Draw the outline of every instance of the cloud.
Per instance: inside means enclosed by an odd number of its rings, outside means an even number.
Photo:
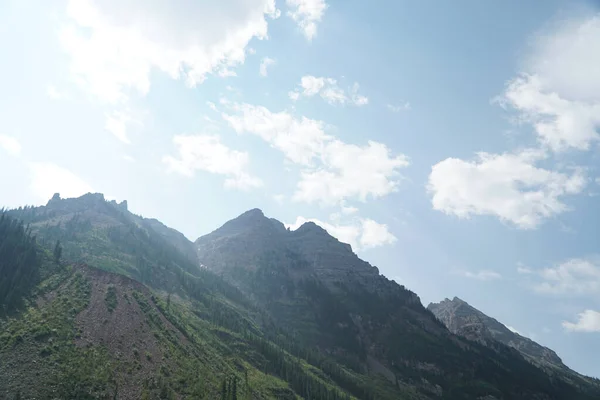
[[[532,271],[538,279],[532,286],[537,293],[559,295],[567,295],[571,296],[594,295],[600,293],[600,263],[596,260],[590,259],[574,258],[563,262],[556,266]]]
[[[69,95],[65,92],[60,90],[53,85],[49,84],[46,88],[46,93],[49,98],[55,100],[61,100],[68,99]]]
[[[429,188],[433,195],[433,204],[435,209],[462,217],[473,215],[493,215],[524,229],[536,228],[543,220],[568,210],[562,197],[580,193],[587,182],[580,169],[570,174],[537,167],[538,162],[549,158],[549,154],[569,150],[588,150],[600,137],[600,71],[597,67],[600,63],[600,13],[589,18],[564,23],[555,30],[538,35],[523,70],[507,83],[505,92],[495,100],[504,107],[515,112],[517,121],[532,127],[540,145],[540,150],[529,150],[500,154],[479,153],[476,162],[449,158],[433,166],[429,181]]]
[[[465,219],[473,215],[491,215],[512,223],[522,229],[532,229],[537,227],[543,220],[564,212],[568,209],[562,200],[562,196],[580,193],[587,182],[579,169],[569,174],[543,169],[535,165],[546,157],[545,152],[529,149],[514,153],[492,154],[481,152],[474,161],[466,161],[455,158],[449,158],[434,165],[430,174],[427,187],[432,196],[433,209]]]
[[[273,194],[273,199],[280,205],[284,203],[286,196],[283,194],[275,194],[274,196]]]
[[[412,109],[412,108],[409,102],[404,102],[404,103],[397,105],[388,104],[387,103],[386,108],[391,111],[391,112],[398,113],[402,111],[408,111]]]
[[[351,100],[355,105],[360,106],[368,104],[369,101],[367,97],[358,94],[358,91],[360,87],[358,83],[354,83],[351,89]]]
[[[532,124],[540,141],[554,151],[563,151],[569,149],[587,150],[591,144],[600,138],[598,131],[600,127],[600,69],[596,66],[600,65],[600,13],[586,19],[569,21],[551,32],[544,32],[537,37],[531,54],[528,58],[525,70],[509,82],[505,93],[500,99],[501,103],[517,111],[522,121]]]
[[[400,170],[409,165],[409,159],[404,155],[391,155],[390,149],[384,144],[372,141],[363,146],[345,143],[325,133],[325,125],[322,121],[314,120],[304,117],[296,117],[286,111],[275,113],[262,106],[235,103],[229,104],[230,114],[223,112],[222,116],[237,133],[251,133],[260,137],[273,147],[281,151],[288,161],[301,166],[301,176],[292,199],[309,203],[320,203],[324,205],[336,205],[349,198],[365,201],[369,198],[378,198],[396,191],[401,180]]]
[[[325,143],[331,140],[331,136],[325,135],[323,122],[306,118],[296,118],[286,111],[278,112],[272,112],[265,107],[246,104],[239,104],[235,103],[229,105],[232,114],[222,113],[223,119],[238,133],[251,133],[258,136],[275,148],[281,151],[289,161],[302,165],[311,165],[316,157],[320,154]]]
[[[591,103],[574,100],[568,100],[556,92],[551,91],[544,86],[542,78],[537,75],[523,75],[511,81],[505,94],[505,102],[520,112],[521,119],[532,124],[541,142],[555,152],[562,151],[572,148],[580,150],[588,150],[591,143],[599,139],[598,130],[600,126],[600,100]]]
[[[311,75],[307,75],[302,77],[298,87],[294,90],[289,92],[288,95],[291,100],[296,101],[301,97],[312,97],[318,94],[328,103],[332,105],[341,105],[352,104],[358,106],[363,106],[368,104],[369,100],[368,98],[358,93],[360,87],[358,83],[354,83],[349,89],[347,94],[344,89],[340,88],[336,80],[332,78],[320,77],[316,77]]]
[[[578,319],[575,323],[566,321],[562,322],[562,326],[568,331],[573,332],[588,332],[586,333],[600,332],[600,312],[594,311],[588,309],[578,315]]]
[[[286,0],[286,4],[289,9],[287,15],[293,19],[298,25],[302,29],[303,33],[307,40],[311,40],[317,35],[317,23],[321,22],[323,16],[328,6],[324,0]]]
[[[197,170],[205,171],[214,174],[223,175],[227,178],[224,183],[225,187],[246,190],[262,186],[262,181],[258,178],[251,175],[247,172],[249,161],[248,153],[230,149],[220,142],[220,138],[215,135],[179,135],[172,138],[179,154],[177,158],[170,156],[163,157],[163,161],[167,166],[169,170],[191,178]]]
[[[466,271],[458,271],[457,273],[462,276],[466,278],[482,281],[488,281],[501,279],[502,277],[500,274],[494,271],[486,270],[481,270],[476,272]]]
[[[342,213],[347,215],[356,213],[359,211],[358,208],[351,206],[346,206],[342,204]]]
[[[532,274],[533,272],[533,270],[527,267],[523,266],[518,266],[517,268],[517,272],[520,274]]]
[[[78,197],[87,193],[93,192],[92,188],[89,184],[69,170],[52,163],[32,163],[30,166],[31,176],[32,178],[30,188],[35,196],[41,200],[48,200],[52,197],[54,193],[60,193],[63,198],[67,198]]]
[[[20,156],[22,148],[20,142],[15,138],[11,136],[0,134],[0,149],[1,149],[13,156]]]
[[[390,233],[386,224],[380,224],[371,219],[363,218],[356,218],[349,222],[345,223],[328,223],[312,218],[306,218],[299,216],[293,224],[284,224],[292,230],[296,230],[306,222],[313,222],[323,228],[331,235],[335,237],[342,242],[350,244],[354,250],[360,251],[395,243],[397,239],[394,235]]]
[[[142,122],[134,117],[130,112],[126,111],[114,111],[105,114],[105,129],[114,135],[118,139],[122,142],[126,144],[130,144],[131,142],[127,134],[127,130],[128,126],[132,125],[136,125],[141,126]]]
[[[295,200],[310,203],[320,203],[324,205],[335,205],[348,198],[355,198],[364,202],[369,198],[380,198],[396,191],[399,185],[401,176],[399,171],[409,165],[408,157],[402,155],[392,156],[389,150],[385,144],[371,141],[365,146],[359,146],[345,143],[339,140],[332,140],[324,146],[321,155],[322,166],[320,168],[308,169],[301,172],[301,177],[294,195]]]
[[[232,68],[244,63],[248,44],[254,38],[267,39],[268,17],[276,18],[280,15],[273,0],[225,0],[214,2],[191,2],[183,0],[150,3],[140,0],[119,1],[115,0],[69,0],[66,13],[69,19],[60,32],[61,43],[70,57],[70,70],[76,82],[99,99],[108,103],[118,103],[128,99],[133,92],[144,96],[150,89],[150,77],[153,70],[162,71],[174,79],[183,79],[191,88],[203,82],[210,73],[228,77],[233,74]]]
[[[259,69],[260,75],[264,77],[268,76],[268,68],[276,63],[276,60],[268,57],[264,57],[261,62]]]
[[[361,247],[366,249],[380,246],[386,244],[391,244],[396,242],[397,238],[389,232],[387,225],[378,223],[370,219],[361,219],[362,234],[360,240]]]

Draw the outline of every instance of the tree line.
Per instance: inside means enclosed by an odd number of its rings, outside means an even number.
[[[29,229],[25,228],[21,222],[8,216],[4,210],[0,210],[0,306],[4,315],[9,313],[21,304],[23,298],[37,281],[39,274],[40,258],[38,254],[35,237],[31,233]]]

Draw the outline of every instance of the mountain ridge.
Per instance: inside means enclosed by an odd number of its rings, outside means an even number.
[[[45,365],[38,356],[74,361],[81,371],[58,371],[66,374],[64,390],[82,390],[93,398],[102,398],[93,390],[95,382],[109,388],[107,394],[121,398],[192,398],[190,388],[206,397],[231,399],[235,392],[244,398],[335,399],[448,399],[453,400],[492,399],[593,400],[600,392],[591,384],[556,371],[553,375],[526,360],[519,351],[494,340],[482,344],[452,333],[413,292],[381,275],[376,267],[359,258],[349,245],[341,242],[314,223],[307,223],[292,232],[276,219],[266,217],[260,209],[251,209],[194,242],[158,221],[131,214],[125,202],[106,201],[102,194],[88,194],[76,199],[62,199],[56,194],[46,206],[7,210],[6,215],[30,225],[30,232],[38,237],[38,252],[44,256],[39,278],[26,301],[30,305],[7,323],[0,321],[0,357],[15,360],[23,354]],[[114,338],[91,333],[112,331],[113,318],[125,325],[124,340],[135,340],[134,320],[149,327],[144,333],[156,337],[146,343],[135,342],[138,355],[123,357],[122,350],[107,352],[105,348]],[[128,386],[128,394],[116,394],[137,362],[150,378]],[[78,334],[86,338],[98,367],[115,369],[115,375],[105,375],[84,361],[88,350],[76,346]],[[19,379],[30,382],[34,373],[42,370],[29,363],[29,368],[19,372],[8,390],[0,381],[0,393],[18,388]],[[51,320],[59,329],[49,336],[37,334],[52,309],[59,313]],[[51,253],[58,240],[64,248],[63,262],[53,264]],[[117,275],[124,275],[143,286],[134,293]],[[78,389],[76,376],[88,382],[85,371],[96,371],[89,385]],[[205,381],[188,372],[198,370],[207,375]],[[143,318],[125,318],[136,310]],[[155,361],[167,369],[149,368]],[[79,331],[77,320],[89,325]]]
[[[536,342],[513,331],[497,320],[485,314],[458,297],[454,297],[451,301],[447,298],[439,303],[430,303],[427,308],[433,312],[446,326],[452,332],[472,340],[484,343],[490,340],[494,340],[516,349],[532,362],[542,367],[548,367],[575,373],[563,363],[560,357],[552,350]]]

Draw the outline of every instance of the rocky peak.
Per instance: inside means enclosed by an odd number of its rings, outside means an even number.
[[[555,352],[535,342],[512,331],[495,319],[488,316],[457,297],[452,300],[446,299],[439,303],[432,303],[427,307],[451,332],[484,344],[489,344],[489,341],[497,341],[517,350],[533,363],[542,366],[549,366],[561,369],[568,369]]]
[[[87,212],[87,213],[108,214],[113,215],[115,210],[128,215],[128,203],[126,199],[118,204],[115,200],[107,201],[103,193],[88,193],[76,198],[61,198],[59,193],[57,193],[47,202],[46,209],[49,211],[58,212],[58,215]]]
[[[127,200],[123,200],[121,203],[117,203],[115,200],[111,200],[110,203],[111,204],[117,208],[123,211],[128,211],[128,204]]]
[[[59,193],[55,193],[52,198],[48,201],[47,206],[51,205],[52,204],[60,201],[61,199],[60,195]]]
[[[228,237],[240,235],[271,235],[279,231],[285,231],[283,224],[276,220],[267,218],[261,210],[257,208],[245,212],[237,217],[229,221],[213,232],[198,239],[196,243],[219,237]]]

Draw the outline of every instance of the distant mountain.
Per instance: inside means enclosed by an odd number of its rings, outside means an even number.
[[[29,398],[205,399],[416,400],[501,400],[590,400],[600,398],[596,381],[531,361],[535,348],[526,358],[522,352],[528,343],[509,347],[486,333],[484,340],[453,333],[429,310],[424,308],[416,294],[379,274],[379,269],[360,259],[348,244],[342,243],[312,222],[293,231],[254,208],[194,242],[160,222],[131,214],[125,202],[106,201],[102,194],[88,194],[76,199],[63,199],[57,194],[45,206],[18,208],[0,214],[0,399]],[[557,365],[557,356],[548,350],[541,359]]]
[[[527,360],[553,374],[560,373],[578,380],[584,378],[567,367],[556,353],[552,350],[539,344],[532,340],[513,331],[495,319],[488,316],[457,297],[451,300],[446,299],[439,303],[430,303],[427,308],[453,333],[473,341],[488,345],[498,342],[515,349],[521,353]]]

